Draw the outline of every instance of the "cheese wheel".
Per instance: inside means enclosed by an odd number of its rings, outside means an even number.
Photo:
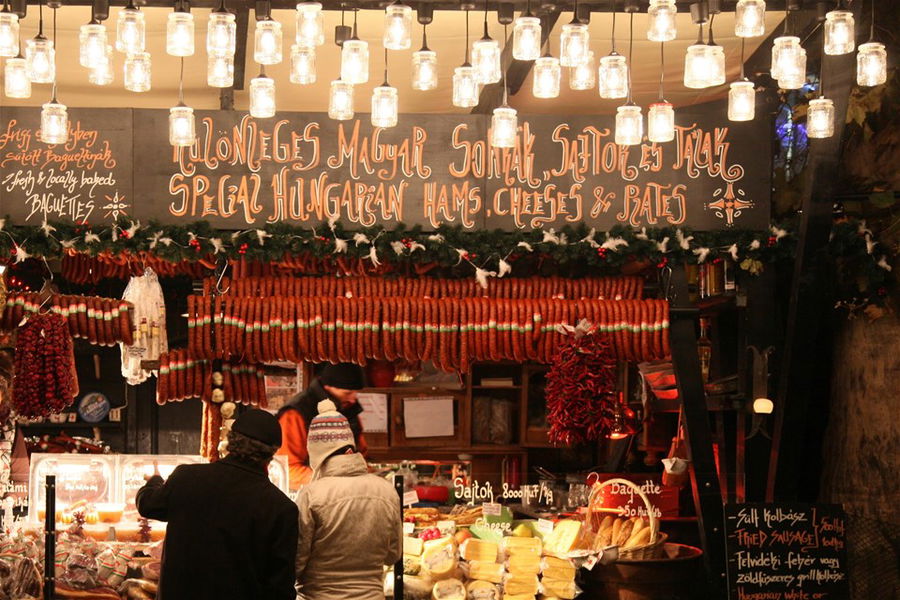
[[[466,600],[466,589],[463,583],[459,579],[453,578],[449,578],[435,583],[432,592],[432,596],[433,600]]]
[[[455,573],[458,563],[456,552],[456,547],[451,537],[428,541],[426,544],[422,555],[422,568],[424,572],[436,580],[449,578]]]
[[[470,581],[466,587],[467,596],[467,600],[500,600],[500,592],[496,585],[487,581],[476,580],[474,581]]]

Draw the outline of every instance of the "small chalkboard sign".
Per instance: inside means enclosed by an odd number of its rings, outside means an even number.
[[[725,529],[727,541],[730,600],[836,600],[849,598],[849,586],[846,572],[845,515],[840,505],[815,505],[791,503],[759,504],[734,504],[725,506]]]

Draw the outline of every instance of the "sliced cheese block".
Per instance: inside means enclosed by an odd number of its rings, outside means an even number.
[[[451,578],[435,582],[432,592],[433,600],[466,600],[466,590],[464,584],[459,579]]]
[[[466,587],[467,595],[467,600],[500,600],[500,593],[498,587],[493,583],[486,581],[477,581],[470,581]]]
[[[576,548],[581,536],[582,522],[570,519],[567,519],[557,522],[552,533],[544,540],[544,551],[549,554],[564,555]]]
[[[577,590],[574,581],[562,581],[553,579],[549,579],[545,577],[541,581],[544,593],[566,600],[574,599],[577,594]]]
[[[503,600],[534,600],[534,594],[504,594]]]
[[[494,562],[471,561],[469,564],[469,579],[483,580],[495,583],[502,582],[504,571],[504,565]]]
[[[536,575],[530,576],[514,576],[507,579],[504,584],[505,593],[509,595],[526,594],[533,596],[537,594],[539,589],[539,581]]]
[[[576,571],[573,565],[567,568],[553,567],[549,567],[542,569],[541,574],[543,578],[547,578],[565,581],[575,581]]]
[[[563,569],[570,568],[575,569],[574,565],[570,559],[551,556],[545,556],[542,560],[542,566],[546,568],[559,568]]]
[[[471,538],[465,541],[461,549],[461,554],[463,559],[470,561],[496,562],[499,550],[499,546],[495,543],[474,538]]]
[[[436,580],[445,579],[454,574],[458,564],[456,547],[451,537],[426,542],[422,555],[422,570]]]
[[[527,557],[511,557],[507,563],[507,569],[511,575],[515,576],[520,575],[538,575],[541,571],[540,561],[532,559],[527,561]]]
[[[521,553],[529,553],[540,554],[542,550],[542,542],[540,538],[534,537],[527,538],[525,537],[507,537],[503,539],[503,547],[506,553],[510,555]]]
[[[403,553],[409,555],[420,556],[423,551],[424,543],[421,539],[408,536],[403,536]]]

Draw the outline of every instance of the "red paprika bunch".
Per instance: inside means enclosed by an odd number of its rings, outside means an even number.
[[[556,444],[577,445],[598,439],[608,431],[613,419],[617,398],[617,362],[607,336],[593,330],[583,335],[575,334],[559,346],[554,356],[547,377],[546,392],[550,441]]]
[[[60,412],[71,404],[77,392],[74,363],[73,342],[66,321],[60,314],[33,314],[18,330],[15,357],[15,375],[13,387],[13,404],[18,414],[29,418],[46,416]]]

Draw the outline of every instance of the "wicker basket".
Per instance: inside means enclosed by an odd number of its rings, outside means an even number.
[[[659,557],[663,549],[663,545],[667,538],[667,534],[659,532],[659,519],[654,515],[653,507],[645,493],[633,482],[620,478],[615,478],[596,483],[592,489],[587,508],[586,520],[592,523],[595,512],[600,512],[600,501],[602,489],[614,483],[631,488],[642,500],[647,510],[650,530],[650,541],[646,544],[625,549],[619,548],[619,558],[631,560],[647,560]]]

